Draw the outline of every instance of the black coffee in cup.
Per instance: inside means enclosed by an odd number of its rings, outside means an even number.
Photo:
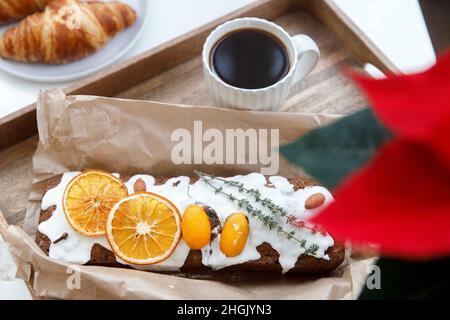
[[[288,74],[290,67],[290,61],[287,49],[281,40],[274,35],[259,29],[249,28],[236,30],[222,37],[213,47],[210,57],[210,61],[211,67],[218,76],[226,83],[232,86],[245,89],[258,89],[268,87],[278,82]]]

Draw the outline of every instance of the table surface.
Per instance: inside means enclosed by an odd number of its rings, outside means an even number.
[[[396,65],[402,72],[411,72],[423,69],[435,63],[435,54],[430,40],[419,4],[417,0],[334,0],[369,37]],[[200,0],[185,1],[181,0],[149,0],[149,18],[146,23],[144,35],[135,46],[127,53],[123,59],[129,58],[147,50],[236,9],[254,1],[252,0],[224,0],[220,1]],[[63,87],[71,83],[44,84],[22,80],[0,71],[0,118],[5,116],[35,101],[40,90],[56,87]]]
[[[334,0],[403,72],[413,72],[427,67],[434,63],[435,56],[417,0],[398,0],[394,1],[384,0]],[[162,43],[200,25],[251,2],[253,0],[229,0],[211,2],[207,0],[193,0],[189,2],[180,0],[150,0],[150,17],[147,22],[144,36],[125,58],[130,57]],[[0,117],[34,101],[39,90],[48,88],[65,86],[66,83],[47,85],[24,81],[0,72],[0,95],[2,99],[0,107]],[[20,148],[13,147],[7,151],[8,157],[0,157],[1,181],[11,181],[20,174],[16,170],[24,170],[31,171],[31,155],[36,143],[35,136],[22,143]],[[7,298],[30,298],[22,281],[15,280],[0,274],[0,291],[8,292]],[[21,190],[9,190],[10,193],[26,197]],[[5,252],[5,246],[0,245],[0,258]],[[15,185],[10,183],[10,189],[14,189]],[[0,294],[0,299],[6,298]]]

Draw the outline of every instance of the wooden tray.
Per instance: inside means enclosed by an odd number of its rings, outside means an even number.
[[[149,51],[65,89],[66,94],[84,94],[153,100],[176,103],[206,105],[213,105],[203,80],[200,55],[204,41],[210,32],[217,26],[227,20],[239,17],[253,16],[272,20],[284,27],[291,34],[305,33],[315,39],[321,50],[321,59],[318,65],[305,81],[293,88],[290,98],[281,110],[286,111],[321,112],[346,114],[364,106],[364,100],[350,82],[339,73],[342,66],[356,66],[366,63],[371,63],[385,72],[398,72],[394,66],[347,17],[331,0],[261,0]],[[0,208],[9,223],[19,223],[23,220],[32,173],[31,158],[37,143],[36,132],[35,105],[31,105],[0,120],[0,149],[5,149],[0,152]]]

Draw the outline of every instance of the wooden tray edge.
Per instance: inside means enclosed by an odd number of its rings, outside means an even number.
[[[91,76],[63,89],[66,94],[71,95],[77,94],[111,96],[118,92],[114,87],[123,82],[124,77],[121,72],[126,72],[135,76],[134,81],[127,81],[120,91],[124,90],[150,78],[192,58],[198,54],[198,50],[189,50],[190,42],[198,38],[196,42],[203,42],[212,30],[217,26],[230,19],[250,14],[259,15],[263,12],[265,18],[270,19],[277,16],[286,11],[292,6],[292,0],[262,0],[250,4],[212,21],[200,27],[181,35],[158,46],[100,72],[96,75]],[[20,142],[37,133],[36,114],[36,102],[35,102],[0,119],[0,151]],[[152,72],[147,72],[143,78],[141,62],[154,59],[159,61],[152,66]],[[188,54],[181,56],[171,52],[174,47]],[[167,60],[167,55],[173,58]]]
[[[397,74],[402,73],[394,64],[362,31],[350,18],[346,13],[331,0],[322,0],[320,1],[307,1],[304,5],[324,23],[328,28],[339,40],[341,45],[362,65],[370,63],[377,67],[386,74]]]
[[[324,23],[335,35],[341,41],[341,45],[360,63],[372,63],[384,72],[397,73],[398,69],[394,65],[378,48],[373,42],[368,39],[343,11],[330,0],[260,0],[230,13],[187,33],[101,72],[97,75],[89,77],[63,90],[67,94],[77,94],[111,96],[137,84],[190,59],[198,54],[199,48],[198,44],[204,41],[209,33],[218,25],[230,19],[241,16],[252,15],[272,19],[287,11],[291,8],[300,6],[308,10]],[[37,133],[36,114],[36,102],[11,114],[0,119],[0,150],[4,149],[22,141]],[[152,65],[151,72],[142,73],[142,66],[151,61]],[[132,80],[127,79],[127,84],[123,86],[123,72],[133,76]],[[195,50],[190,49],[192,41],[197,45]],[[120,90],[115,89],[118,83],[122,85]],[[179,51],[190,54],[179,55]],[[175,46],[178,50],[172,50]]]

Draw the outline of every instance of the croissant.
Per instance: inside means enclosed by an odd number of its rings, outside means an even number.
[[[49,1],[50,0],[0,0],[0,25],[3,24],[15,21],[34,13],[43,10]]]
[[[128,5],[117,2],[107,2],[95,1],[85,2],[78,0],[51,0],[44,12],[36,13],[25,18],[18,26],[8,29],[0,39],[0,56],[7,59],[24,62],[42,62],[50,64],[62,64],[81,59],[93,53],[106,44],[117,33],[133,25],[136,20],[136,12]]]

